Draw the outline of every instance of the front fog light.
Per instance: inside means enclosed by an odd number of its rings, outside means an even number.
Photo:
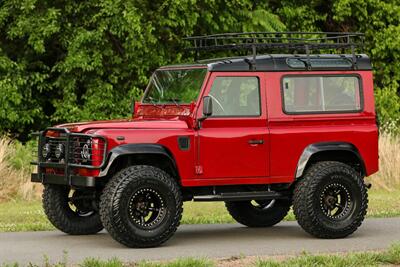
[[[62,144],[58,144],[55,149],[55,152],[54,153],[57,159],[61,159],[64,155],[64,145]]]
[[[50,157],[51,151],[51,145],[48,143],[46,143],[42,148],[42,156],[44,159],[48,159]]]
[[[91,141],[89,140],[82,146],[81,155],[82,159],[85,160],[90,160],[91,156]]]

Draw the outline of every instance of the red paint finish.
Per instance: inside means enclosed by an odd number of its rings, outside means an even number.
[[[136,113],[132,119],[124,120],[61,125],[73,131],[92,133],[104,136],[108,142],[108,151],[121,144],[144,143],[160,144],[170,151],[176,162],[182,186],[205,186],[239,184],[290,183],[294,181],[298,162],[303,151],[310,144],[322,142],[348,142],[356,147],[365,163],[367,175],[375,173],[378,169],[378,132],[375,120],[372,73],[368,71],[329,71],[328,74],[337,75],[358,74],[362,84],[363,111],[356,113],[287,115],[282,110],[281,80],[286,75],[314,75],[327,74],[327,72],[308,71],[306,72],[250,72],[242,73],[226,72],[208,73],[197,101],[191,104],[179,106],[173,105],[166,105],[159,107],[149,104],[136,104],[135,109]],[[196,120],[202,116],[202,97],[207,95],[214,79],[219,76],[255,76],[260,80],[261,108],[261,115],[256,117],[212,117],[205,119],[200,130],[196,126]],[[177,138],[186,135],[190,140],[190,147],[187,151],[179,149]],[[263,144],[249,144],[249,140],[262,140]],[[301,89],[298,93],[298,101],[303,101]],[[118,136],[125,136],[123,141],[116,140]]]
[[[171,118],[162,118],[157,120],[153,119],[129,119],[121,120],[99,121],[87,122],[66,124],[58,125],[58,127],[63,127],[68,129],[73,132],[86,132],[90,130],[105,129],[169,129],[173,128],[182,129],[187,129],[187,122],[180,120],[178,120],[178,116],[175,116]],[[91,133],[95,133],[92,130]]]
[[[195,131],[186,127],[186,129],[178,128],[163,128],[159,129],[149,128],[134,128],[134,127],[123,129],[105,129],[97,130],[95,134],[106,136],[108,141],[108,149],[110,150],[118,145],[129,144],[139,144],[144,143],[149,144],[149,143],[162,145],[170,151],[176,162],[181,179],[189,179],[195,177],[195,162],[194,135]],[[189,150],[180,150],[178,144],[178,136],[189,136],[191,146]],[[124,136],[125,140],[121,141],[117,140],[117,136]]]
[[[286,75],[307,75],[326,74],[326,72],[270,73],[266,73],[267,81],[267,100],[274,99],[276,104],[272,104],[268,105],[270,137],[271,148],[270,149],[271,159],[270,164],[271,168],[270,177],[286,177],[293,179],[296,171],[296,166],[302,152],[309,144],[321,142],[347,142],[356,146],[360,153],[365,163],[367,175],[375,173],[378,169],[378,131],[375,120],[375,116],[373,92],[372,73],[368,71],[352,72],[347,71],[345,72],[329,72],[329,74],[337,74],[346,75],[354,73],[360,75],[362,84],[364,101],[364,107],[363,111],[356,113],[324,114],[288,115],[284,113],[281,105],[282,99],[280,90],[282,77]]]
[[[262,105],[261,116],[253,117],[211,117],[207,119],[202,123],[202,127],[197,131],[198,151],[198,165],[203,166],[203,174],[198,178],[203,179],[230,179],[233,181],[243,178],[268,177],[268,160],[269,156],[268,149],[269,144],[266,111],[266,107]],[[210,81],[205,88],[204,95],[208,94],[215,78],[232,76],[237,77],[258,77],[260,82],[260,88],[261,98],[265,98],[265,82],[263,73],[254,72],[242,74],[232,73],[213,73],[210,77]],[[264,144],[248,144],[253,140],[262,140]],[[202,116],[202,112],[200,109],[197,114],[198,117]]]

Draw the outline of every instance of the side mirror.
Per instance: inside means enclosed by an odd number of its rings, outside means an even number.
[[[213,111],[212,98],[209,96],[204,96],[203,99],[203,115],[204,117],[208,117],[212,115]]]
[[[195,127],[196,129],[200,129],[203,121],[207,118],[211,116],[213,111],[211,110],[213,109],[212,104],[212,98],[209,96],[204,96],[203,99],[203,115],[202,117],[197,119],[196,125]]]

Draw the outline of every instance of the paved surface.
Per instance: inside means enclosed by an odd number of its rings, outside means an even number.
[[[337,240],[323,240],[314,238],[305,233],[295,222],[283,222],[272,228],[264,229],[247,228],[237,224],[199,225],[181,225],[174,237],[161,247],[146,249],[129,249],[117,243],[105,232],[90,236],[69,236],[57,231],[14,233],[0,233],[0,263],[17,262],[23,264],[32,263],[41,264],[45,254],[49,257],[51,262],[61,261],[63,257],[63,251],[68,251],[68,263],[76,263],[87,257],[106,259],[116,257],[126,261],[171,259],[181,257],[211,257],[220,258],[243,255],[268,255],[295,254],[303,251],[314,252],[331,252],[354,251],[384,249],[394,242],[400,242],[400,218],[392,218],[388,219],[368,219],[358,231],[348,238]]]

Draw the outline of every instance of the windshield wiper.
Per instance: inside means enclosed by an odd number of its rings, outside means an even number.
[[[178,107],[182,106],[178,103],[180,100],[181,99],[174,98],[170,98],[168,99],[167,100],[167,101],[171,101],[172,102]]]
[[[158,108],[163,109],[163,107],[159,105],[156,104],[158,103],[156,103],[154,98],[150,96],[147,96],[146,99],[147,100],[154,106]]]

